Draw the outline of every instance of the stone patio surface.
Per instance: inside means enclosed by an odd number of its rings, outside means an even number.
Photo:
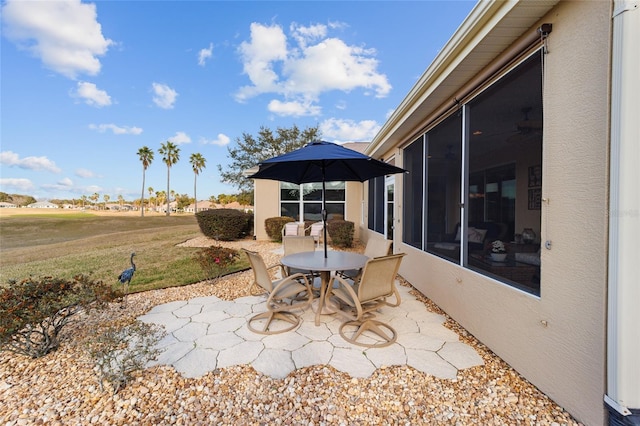
[[[293,331],[272,335],[262,335],[251,332],[247,327],[248,318],[265,310],[266,295],[252,296],[225,301],[214,296],[197,298],[158,305],[146,314],[139,317],[142,322],[159,324],[165,327],[166,337],[157,345],[164,350],[156,361],[148,365],[171,365],[185,377],[198,377],[218,368],[249,363],[257,371],[274,378],[284,378],[294,370],[313,365],[329,365],[354,377],[369,377],[378,368],[385,366],[406,365],[439,378],[455,379],[458,370],[484,364],[482,359],[472,347],[459,341],[458,334],[443,326],[445,317],[428,311],[423,303],[415,299],[406,286],[397,286],[403,301],[399,307],[383,307],[377,315],[378,319],[391,325],[398,333],[397,341],[386,348],[368,348],[354,345],[345,341],[338,332],[342,319],[336,315],[321,315],[321,325],[314,326],[314,311],[310,308],[300,313],[302,321],[299,327]]]

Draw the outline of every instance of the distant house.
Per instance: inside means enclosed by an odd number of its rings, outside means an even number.
[[[58,205],[49,202],[43,201],[42,202],[38,202],[30,204],[26,207],[31,208],[51,208],[49,209],[57,208],[55,209],[59,208]]]
[[[215,204],[209,201],[205,200],[197,201],[197,205],[198,211],[204,211],[217,208]],[[188,206],[184,208],[184,211],[188,213],[195,213],[195,203],[193,203]]]
[[[17,205],[12,203],[6,202],[0,202],[0,208],[17,208]]]

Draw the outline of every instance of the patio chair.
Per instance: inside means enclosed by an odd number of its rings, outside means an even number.
[[[300,236],[304,235],[304,223],[294,222],[287,222],[283,227],[281,232],[282,234],[282,239],[286,236]]]
[[[314,238],[310,236],[285,236],[283,239],[283,246],[284,256],[302,252],[315,251],[316,247]],[[311,281],[313,276],[319,275],[312,272],[313,271],[291,268],[282,265],[283,276],[289,276],[298,273],[302,273],[308,276]]]
[[[320,246],[319,245],[322,240],[323,236],[323,232],[324,226],[323,222],[317,222],[310,225],[310,226],[305,229],[305,235],[307,230],[309,231],[309,235],[314,238],[314,242],[315,241],[317,246]]]
[[[388,255],[392,242],[391,240],[374,238],[369,238],[365,247],[364,255],[371,259]],[[353,269],[351,270],[339,271],[336,273],[346,279],[352,280],[354,283],[358,281],[362,273],[362,269]]]
[[[339,287],[332,290],[333,296],[347,309],[341,309],[336,312],[347,319],[339,328],[340,335],[348,342],[359,346],[370,347],[384,347],[393,344],[397,338],[397,333],[391,326],[376,319],[375,311],[384,306],[388,306],[386,299],[394,295],[398,298],[396,306],[400,304],[399,294],[395,288],[395,281],[404,253],[400,253],[371,259],[366,262],[360,281],[352,285],[346,280],[339,276],[334,277]],[[353,332],[348,335],[345,329],[354,327]]]
[[[308,280],[304,274],[296,274],[272,281],[267,267],[260,253],[242,249],[246,253],[254,273],[254,280],[251,285],[257,285],[264,289],[268,296],[266,303],[267,311],[253,316],[249,320],[247,325],[250,331],[260,334],[276,334],[292,330],[300,324],[300,317],[290,311],[304,309],[312,304],[313,296],[312,290]],[[300,299],[300,294],[307,294],[306,299]],[[259,324],[263,325],[259,329],[253,326]],[[288,323],[282,329],[282,322]]]

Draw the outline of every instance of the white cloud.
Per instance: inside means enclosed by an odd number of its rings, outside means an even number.
[[[97,20],[96,5],[83,3],[79,0],[49,1],[31,1],[7,0],[1,9],[5,35],[23,49],[28,51],[41,60],[47,68],[73,79],[79,74],[97,75],[101,68],[101,64],[97,57],[104,55],[113,42],[103,36],[101,26]]]
[[[96,177],[96,174],[88,169],[80,168],[75,171],[75,175],[82,178],[91,178]]]
[[[69,178],[64,178],[54,184],[44,184],[40,186],[43,188],[49,190],[61,190],[63,191],[72,190],[76,189],[74,187],[73,181]]]
[[[153,101],[158,107],[165,109],[172,109],[176,100],[178,93],[167,85],[153,82],[152,85],[152,89],[154,94]]]
[[[250,27],[251,37],[251,42],[242,42],[239,48],[243,63],[243,71],[247,74],[253,85],[254,86],[245,86],[241,88],[236,96],[236,100],[243,101],[260,93],[278,91],[278,76],[273,67],[273,63],[277,61],[285,61],[287,57],[286,37],[281,27],[276,25],[268,27],[257,23],[252,23]]]
[[[77,83],[77,87],[75,92],[73,95],[77,97],[82,98],[87,105],[98,107],[110,106],[112,103],[111,98],[106,91],[97,88],[95,84],[81,81]]]
[[[30,156],[21,159],[18,154],[11,151],[0,152],[0,163],[11,167],[14,166],[24,169],[39,171],[48,171],[54,173],[59,173],[61,170],[56,166],[54,162],[43,156],[41,157]]]
[[[213,48],[213,44],[211,43],[210,43],[208,48],[204,48],[199,51],[198,56],[198,63],[200,66],[204,66],[206,64],[206,60],[212,57]]]
[[[208,140],[205,138],[200,138],[200,143],[203,144],[222,146],[227,146],[230,142],[230,138],[224,134],[220,133],[221,134],[218,134],[216,139]]]
[[[290,26],[290,30],[294,38],[297,42],[300,47],[306,47],[308,43],[321,39],[327,35],[327,26],[320,24],[312,25],[307,27],[301,26],[294,22]]]
[[[138,127],[118,126],[114,124],[100,124],[98,125],[94,124],[90,124],[89,127],[91,130],[95,130],[101,133],[103,133],[109,130],[114,134],[118,135],[127,134],[138,135],[142,133],[143,129]]]
[[[267,26],[252,22],[250,40],[241,43],[239,50],[243,64],[243,70],[252,84],[241,87],[234,96],[238,102],[245,102],[250,98],[266,93],[273,93],[283,96],[284,100],[270,101],[269,110],[279,115],[316,115],[318,110],[309,107],[317,103],[321,93],[337,90],[348,92],[357,89],[363,89],[365,95],[372,95],[379,98],[387,96],[391,88],[386,76],[377,71],[378,65],[375,49],[347,45],[344,41],[334,37],[328,37],[328,30],[340,28],[340,24],[302,26],[295,23],[290,26],[291,38],[294,45],[289,48],[287,37],[280,26],[276,25]]]
[[[277,100],[271,100],[268,105],[268,109],[269,111],[281,116],[316,116],[321,114],[321,107],[317,105],[313,105],[308,101],[292,101],[284,102]]]
[[[7,192],[12,190],[19,191],[27,191],[33,189],[34,187],[33,183],[29,179],[21,178],[0,178],[0,186],[3,192]]]
[[[191,138],[184,132],[176,132],[176,134],[168,139],[171,142],[177,145],[191,143]]]
[[[356,142],[359,141],[370,142],[382,127],[375,120],[365,120],[358,122],[351,120],[332,118],[319,123],[319,129],[323,137],[345,142],[350,141]]]

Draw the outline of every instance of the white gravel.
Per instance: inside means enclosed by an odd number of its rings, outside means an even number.
[[[455,380],[438,379],[405,366],[382,368],[366,379],[355,379],[328,366],[318,365],[297,370],[281,381],[261,375],[248,365],[220,369],[199,378],[185,378],[170,367],[160,366],[139,372],[132,383],[115,395],[108,390],[100,391],[95,372],[86,352],[87,339],[109,323],[126,324],[158,304],[196,297],[214,295],[227,300],[246,295],[251,270],[222,278],[215,283],[203,282],[193,285],[130,295],[125,309],[116,304],[102,314],[93,314],[70,326],[66,333],[67,338],[59,350],[36,360],[5,352],[0,353],[0,423],[7,425],[171,425],[261,425],[265,424],[302,425],[440,424],[451,425],[580,425],[572,417],[528,382],[447,316],[446,326],[459,334],[462,341],[473,346],[483,358],[485,365],[460,371]],[[274,252],[279,244],[247,240],[229,243],[198,238],[184,244],[192,246],[222,245],[236,248],[243,247],[261,252],[269,265],[277,262],[280,256]],[[416,296],[425,303],[425,308],[446,315],[436,305],[416,292]]]

